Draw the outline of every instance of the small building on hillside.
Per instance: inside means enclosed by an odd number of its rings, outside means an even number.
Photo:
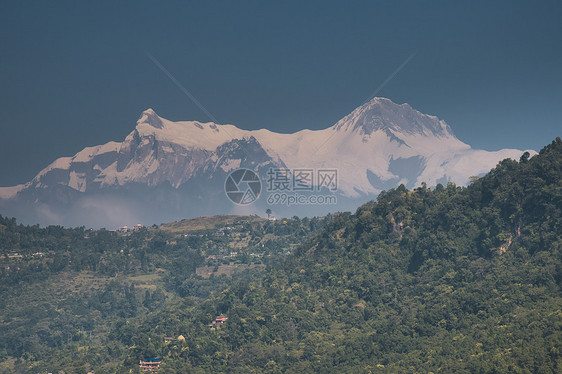
[[[221,325],[225,324],[228,318],[229,317],[221,316],[217,316],[212,322],[212,323],[208,325],[210,328],[214,330],[215,328],[220,326]]]
[[[159,367],[160,367],[161,359],[159,358],[148,358],[150,359],[140,360],[139,364],[139,368],[146,372],[153,372],[158,371]]]

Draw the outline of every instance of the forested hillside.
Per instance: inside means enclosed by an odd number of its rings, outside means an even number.
[[[343,213],[324,221],[325,227],[316,234],[307,220],[291,220],[292,227],[303,233],[283,238],[303,243],[273,261],[260,261],[267,269],[228,278],[213,292],[194,294],[189,291],[206,279],[192,274],[174,273],[171,263],[164,278],[167,301],[130,319],[130,307],[110,315],[108,330],[60,344],[55,348],[5,367],[10,370],[82,372],[87,367],[96,372],[137,372],[139,359],[161,358],[160,373],[359,373],[382,372],[553,373],[562,371],[562,140],[558,138],[535,156],[522,155],[520,162],[505,160],[489,173],[463,188],[451,184],[430,189],[425,186],[409,191],[402,186],[382,193],[377,200],[360,207],[354,214]],[[17,292],[40,310],[45,302],[34,302],[31,292],[3,277],[4,293]],[[201,247],[211,245],[195,241],[187,246],[193,254],[184,264],[194,272],[202,261]],[[162,230],[149,238],[138,237],[140,247],[152,248]],[[24,348],[12,354],[12,341],[1,333],[7,356],[29,352]],[[115,287],[125,287],[121,293],[127,300],[128,284],[116,279]],[[178,248],[179,242],[167,238],[163,247]],[[9,310],[4,303],[2,313],[4,330]],[[95,301],[84,306],[91,314],[96,310]],[[227,317],[226,322],[212,324],[220,316]],[[76,266],[71,256],[65,269]],[[40,342],[44,337],[38,332],[35,339]],[[120,240],[135,240],[133,234]],[[47,282],[25,282],[42,286]],[[133,267],[143,268],[138,261]]]
[[[277,262],[284,258],[301,242],[322,227],[327,218],[292,219],[273,221],[256,217],[230,216],[206,217],[146,228],[142,227],[127,231],[88,230],[84,228],[67,229],[55,226],[45,227],[18,225],[15,219],[0,217],[0,372],[57,372],[63,369],[67,372],[85,373],[88,368],[96,368],[95,372],[114,372],[121,366],[130,347],[112,339],[112,330],[124,321],[131,323],[187,297],[199,301],[219,293],[238,279],[244,279],[255,273],[263,273],[267,265]]]

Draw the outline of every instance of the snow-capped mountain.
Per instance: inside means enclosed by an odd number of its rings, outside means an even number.
[[[420,113],[406,104],[396,104],[386,98],[375,98],[358,108],[332,126],[322,130],[304,130],[291,134],[280,134],[265,130],[246,131],[235,126],[193,121],[172,122],[160,117],[151,108],[143,112],[135,128],[124,140],[84,149],[72,157],[59,158],[40,172],[34,179],[24,185],[0,188],[0,212],[11,214],[28,222],[53,223],[71,225],[79,224],[110,227],[127,219],[152,223],[189,216],[230,212],[234,206],[225,198],[223,187],[228,173],[240,167],[255,170],[263,180],[269,169],[337,169],[337,176],[339,205],[318,207],[271,207],[279,214],[288,215],[349,209],[386,189],[403,184],[411,188],[425,182],[430,186],[451,181],[464,186],[469,178],[487,172],[504,158],[518,159],[524,151],[509,149],[492,152],[473,149],[455,137],[447,124],[436,117]],[[257,202],[253,212],[261,212],[264,205]]]

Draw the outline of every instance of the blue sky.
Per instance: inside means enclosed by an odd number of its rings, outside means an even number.
[[[491,150],[502,148],[539,149],[562,133],[562,6],[554,1],[307,1],[218,1],[200,2],[170,1],[90,2],[62,1],[53,2],[3,1],[0,7],[0,107],[2,115],[0,141],[0,187],[24,183],[57,157],[73,155],[84,147],[124,139],[143,110],[150,107],[167,119],[209,121],[206,115],[183,94],[147,57],[147,52],[156,57],[221,123],[231,123],[245,129],[267,128],[279,132],[293,132],[304,128],[321,129],[331,125],[358,106],[410,55],[416,55],[378,94],[399,103],[406,102],[424,113],[433,114],[448,122],[459,139],[475,147]]]

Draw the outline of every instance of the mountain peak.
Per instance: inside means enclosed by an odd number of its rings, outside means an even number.
[[[377,130],[381,130],[386,132],[393,131],[402,133],[439,136],[451,136],[452,132],[450,128],[446,123],[435,116],[424,114],[414,109],[408,103],[398,104],[387,98],[381,97],[375,97],[357,108],[347,116],[341,119],[335,126],[336,130],[353,131],[359,131],[364,134],[369,135]]]
[[[152,108],[147,108],[141,115],[141,116],[137,122],[138,125],[145,123],[150,125],[156,128],[160,129],[164,126],[161,119]]]

